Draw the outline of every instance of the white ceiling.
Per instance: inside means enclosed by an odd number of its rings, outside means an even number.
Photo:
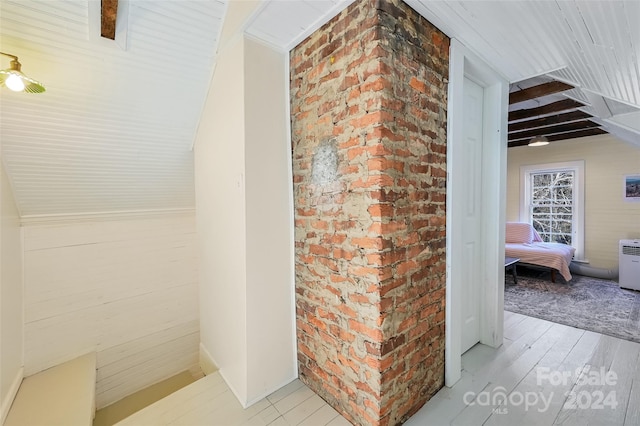
[[[448,35],[458,39],[513,83],[525,81],[527,86],[533,77],[543,76],[545,80],[554,79],[574,85],[576,89],[564,95],[548,97],[544,102],[554,102],[560,96],[567,96],[587,104],[584,110],[596,116],[609,132],[628,142],[640,145],[640,4],[638,0],[592,1],[581,0],[505,1],[406,0],[408,4]],[[536,105],[513,105],[511,109],[530,108]]]
[[[263,1],[263,6],[255,16],[248,26],[246,33],[280,49],[289,51],[305,38],[354,1],[355,0],[298,0],[294,1],[280,0]]]
[[[219,36],[228,0],[119,0],[116,42],[100,38],[100,0],[0,0],[0,50],[20,57],[24,73],[45,83],[48,92],[40,95],[15,94],[3,89],[0,93],[2,155],[22,216],[120,211],[193,208],[194,198],[192,145],[212,71]],[[640,31],[640,1],[613,1],[553,0],[543,1],[464,1],[410,0],[406,2],[447,34],[460,40],[514,83],[539,75],[564,81],[579,87],[569,95],[589,103],[604,125],[627,141],[640,143]],[[353,0],[264,0],[247,28],[247,34],[287,51]],[[9,66],[3,57],[2,69]]]
[[[19,56],[23,73],[44,83],[48,91],[42,95],[14,93],[4,89],[0,92],[2,157],[22,216],[58,214],[192,208],[194,204],[193,155],[191,149],[211,75],[215,49],[227,3],[218,0],[120,1],[116,41],[100,38],[100,0],[1,0],[0,17],[0,50]],[[3,57],[2,68],[9,66]]]

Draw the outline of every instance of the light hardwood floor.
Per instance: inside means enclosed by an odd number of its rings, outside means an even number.
[[[519,425],[640,425],[640,344],[512,313],[505,312],[505,343],[497,350],[478,344],[463,355],[462,379],[452,388],[444,388],[405,424],[412,426],[443,425]],[[299,381],[295,381],[247,409],[242,408],[219,375],[214,373],[121,422],[120,426],[199,425],[303,425],[312,426],[349,424],[343,417]]]
[[[437,425],[537,425],[640,425],[640,344],[505,311],[505,337],[503,345],[497,350],[478,344],[463,355],[462,379],[451,388],[443,388],[415,415],[406,424],[410,426]]]

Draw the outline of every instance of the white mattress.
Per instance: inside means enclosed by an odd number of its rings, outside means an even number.
[[[531,243],[523,243],[519,244],[513,243],[505,243],[505,255],[509,257],[514,257],[519,258],[521,262],[540,266],[549,267],[558,270],[566,281],[570,281],[572,277],[569,269],[569,265],[575,252],[575,248],[566,244],[537,242]]]

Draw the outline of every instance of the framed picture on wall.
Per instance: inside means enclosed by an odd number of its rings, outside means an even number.
[[[635,175],[628,175],[624,176],[624,201],[640,201],[640,173]]]

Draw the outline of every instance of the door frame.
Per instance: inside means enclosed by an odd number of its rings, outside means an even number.
[[[452,39],[450,46],[450,61],[448,103],[447,144],[447,216],[446,220],[447,238],[446,314],[445,325],[445,385],[451,387],[461,378],[462,363],[461,343],[462,321],[461,302],[463,295],[461,254],[463,249],[460,238],[456,232],[460,229],[462,214],[457,208],[459,192],[455,189],[465,183],[465,171],[458,142],[463,136],[464,76],[484,87],[482,159],[482,222],[481,245],[483,253],[480,282],[481,289],[480,326],[480,343],[493,347],[499,347],[503,342],[504,294],[504,253],[506,202],[506,170],[508,97],[509,87],[508,81],[485,63],[456,39]]]

